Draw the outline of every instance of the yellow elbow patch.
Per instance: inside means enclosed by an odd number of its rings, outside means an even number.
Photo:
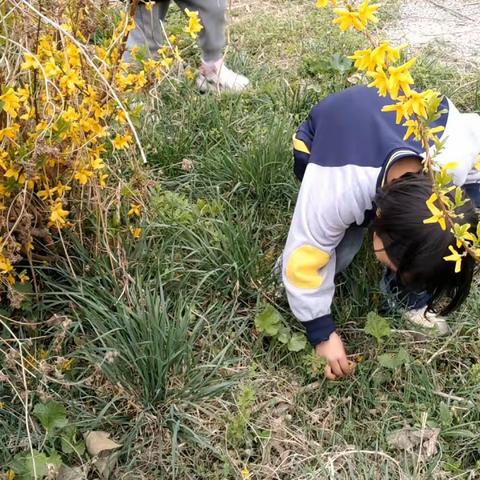
[[[293,148],[297,151],[308,154],[310,154],[310,151],[305,143],[301,140],[297,139],[295,135],[293,137]]]
[[[327,253],[316,247],[309,245],[303,245],[295,250],[289,257],[286,268],[286,279],[295,287],[301,289],[317,289],[323,284],[323,278],[320,273],[321,269],[326,266],[329,261],[330,257]]]

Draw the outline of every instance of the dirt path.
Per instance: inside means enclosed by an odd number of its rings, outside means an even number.
[[[480,1],[468,0],[403,0],[399,9],[398,20],[393,23],[387,30],[388,37],[393,41],[404,42],[414,47],[422,47],[433,43],[443,48],[446,60],[450,61],[480,65]]]

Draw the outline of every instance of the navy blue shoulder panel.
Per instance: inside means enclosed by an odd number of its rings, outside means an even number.
[[[311,153],[309,161],[322,166],[333,166],[355,165],[369,167],[382,167],[394,151],[401,149],[409,149],[419,155],[424,153],[421,144],[412,137],[407,141],[403,140],[407,128],[395,123],[395,112],[382,112],[382,107],[396,102],[389,97],[380,97],[376,89],[363,86],[357,86],[329,96],[313,108],[307,121],[302,124],[297,133],[297,137],[305,142],[310,149]],[[445,126],[449,115],[445,113],[437,120],[433,126]],[[445,97],[439,109],[448,109],[448,102]]]

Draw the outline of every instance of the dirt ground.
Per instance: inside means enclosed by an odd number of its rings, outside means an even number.
[[[398,20],[391,24],[387,32],[389,38],[393,41],[405,42],[414,47],[422,47],[432,43],[443,46],[446,59],[457,61],[479,65],[480,61],[480,1],[466,0],[403,0],[399,9]]]

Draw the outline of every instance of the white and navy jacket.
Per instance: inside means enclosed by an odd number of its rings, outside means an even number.
[[[373,202],[377,189],[383,186],[389,167],[401,158],[416,156],[420,158],[425,154],[420,143],[413,139],[403,140],[407,128],[396,124],[394,113],[381,112],[383,106],[395,103],[390,97],[380,97],[375,89],[358,86],[327,97],[313,108],[307,120],[300,127],[294,137],[295,174],[302,182],[282,260],[282,275],[292,313],[305,325],[309,340],[314,345],[329,338],[335,327],[331,314],[331,305],[335,288],[334,281],[336,261],[335,251],[350,225],[365,225],[374,208]],[[476,114],[461,114],[449,99],[444,98],[440,109],[448,110],[432,126],[444,126],[441,138],[445,146],[435,159],[441,164],[455,162],[459,165],[451,172],[457,185],[480,182],[480,173],[473,168],[480,151],[480,117]]]

